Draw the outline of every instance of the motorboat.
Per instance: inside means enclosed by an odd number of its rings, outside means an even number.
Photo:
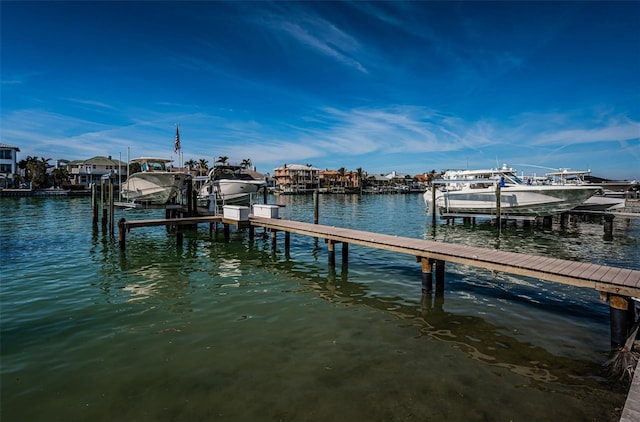
[[[591,176],[591,170],[571,170],[566,168],[562,168],[558,171],[545,174],[548,182],[554,185],[594,185],[600,188],[595,194],[574,208],[574,211],[601,212],[615,211],[626,207],[626,192],[630,190],[636,183],[636,181],[614,181]]]
[[[266,187],[266,181],[261,179],[256,179],[241,166],[226,164],[215,165],[209,172],[204,182],[198,191],[198,199],[201,201],[209,201],[213,195],[214,200],[218,203],[227,204],[249,204],[252,199],[252,195],[257,193],[262,189]]]
[[[122,187],[122,197],[127,200],[136,203],[141,203],[159,205],[163,205],[169,203],[172,199],[176,198],[183,185],[191,176],[186,173],[168,171],[167,164],[173,161],[169,159],[146,157],[139,157],[141,158],[132,159],[130,163],[137,163],[140,167],[140,171],[129,175]]]
[[[435,193],[428,189],[424,194],[424,201],[428,211],[434,206],[439,210],[441,216],[496,216],[499,203],[500,216],[515,218],[532,218],[550,216],[568,211],[581,204],[596,193],[601,187],[594,185],[569,185],[535,184],[531,178],[525,182],[519,177],[514,169],[505,164],[500,169],[446,171],[441,178],[434,181]]]

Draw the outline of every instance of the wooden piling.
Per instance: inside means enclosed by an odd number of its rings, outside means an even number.
[[[102,226],[105,227],[107,226],[107,212],[106,197],[105,199],[106,193],[104,179],[101,178],[101,186],[100,190],[102,214],[101,221]]]
[[[110,237],[114,238],[115,224],[115,218],[114,213],[115,215],[114,196],[114,187],[112,177],[109,177],[109,184],[108,182],[109,190],[109,213],[108,211],[109,219],[109,233]]]
[[[183,245],[183,240],[184,234],[181,225],[177,225],[176,228],[176,244],[179,248],[180,247]]]
[[[230,240],[230,225],[226,223],[224,223],[223,226],[224,237],[227,242]]]
[[[432,224],[435,225],[436,223],[436,208],[437,210],[436,203],[436,192],[435,183],[432,182],[431,189],[431,193],[432,199],[431,203],[432,203],[431,211],[432,217]]]
[[[118,235],[119,247],[122,252],[126,249],[126,237],[125,218],[121,218],[118,223],[118,231],[119,237]]]
[[[271,230],[271,243],[272,249],[274,252],[277,248],[277,231],[275,230]]]
[[[415,257],[421,262],[422,270],[422,292],[427,294],[431,294],[433,290],[432,264],[431,259],[424,257]]]
[[[499,182],[497,185],[496,183],[496,224],[501,227],[501,186]]]
[[[440,289],[440,291],[444,291],[445,271],[445,261],[441,260],[435,260],[435,268],[436,290],[436,294]]]
[[[605,214],[604,217],[604,228],[605,238],[610,241],[613,237],[613,226],[614,216],[610,214]]]
[[[630,315],[633,311],[632,301],[628,297],[611,294],[609,296],[610,318],[610,325],[611,347],[612,351],[618,350],[624,346],[633,320]]]
[[[92,223],[94,226],[98,224],[99,215],[98,206],[97,187],[95,183],[91,183],[91,192],[92,214]]]
[[[314,224],[318,224],[319,220],[319,204],[318,191],[317,189],[313,191],[314,211]]]
[[[348,264],[349,246],[349,244],[345,242],[342,242],[342,266],[343,270],[347,268]]]
[[[330,267],[335,267],[335,243],[330,238],[327,242],[328,246],[328,263]]]
[[[285,250],[287,253],[290,249],[290,232],[286,231],[288,232],[285,232]]]

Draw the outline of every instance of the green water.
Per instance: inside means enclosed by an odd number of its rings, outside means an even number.
[[[420,266],[413,257],[351,245],[348,268],[328,268],[326,244],[293,234],[288,254],[281,239],[275,252],[259,229],[252,243],[244,232],[233,232],[229,243],[221,233],[210,236],[207,224],[185,234],[184,245],[176,248],[175,233],[159,227],[134,229],[128,236],[124,255],[103,228],[93,228],[88,198],[1,198],[0,202],[1,322],[1,421],[265,421],[335,421],[618,420],[627,388],[607,379],[602,367],[609,350],[608,306],[600,301],[597,292],[453,265],[448,266],[444,297],[437,300],[420,295]],[[604,240],[601,223],[581,222],[551,229],[507,227],[499,234],[485,223],[472,226],[440,224],[433,230],[419,195],[358,196],[320,195],[320,223],[427,239],[510,249],[639,269],[638,222],[616,222],[613,240]],[[312,222],[312,197],[281,196],[269,200],[283,204],[281,217]],[[163,211],[117,211],[116,219],[162,218]]]

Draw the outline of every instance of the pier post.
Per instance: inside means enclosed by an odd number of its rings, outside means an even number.
[[[285,242],[284,240],[285,246],[285,251],[288,252],[289,252],[290,248],[290,232],[286,231],[285,234]]]
[[[614,216],[609,214],[605,214],[604,217],[604,226],[605,240],[611,240],[613,237],[613,226]]]
[[[255,230],[253,226],[249,226],[248,231],[249,241],[253,241],[255,236]]]
[[[126,239],[125,218],[121,218],[118,223],[118,231],[119,237],[118,235],[119,247],[122,252],[126,249]]]
[[[499,182],[497,185],[496,183],[496,224],[501,227],[501,186]]]
[[[343,242],[342,245],[342,265],[343,271],[348,265],[348,260],[349,248],[349,244],[345,242]]]
[[[612,351],[618,350],[623,347],[627,339],[630,327],[633,325],[633,308],[631,298],[611,294],[609,295],[610,317],[610,325],[611,347]]]
[[[109,188],[109,231],[110,237],[114,237],[115,226],[115,222],[114,211],[115,210],[114,203],[114,186],[113,181],[110,175],[108,184]]]
[[[432,202],[431,200],[432,205],[431,209],[432,219],[432,224],[435,225],[436,223],[436,194],[435,183],[432,182],[431,187],[431,196]]]
[[[272,250],[275,251],[277,246],[277,231],[275,230],[271,230],[271,242]]]
[[[552,226],[553,221],[553,217],[551,216],[544,216],[543,219],[543,227],[547,228],[551,228]]]
[[[317,189],[313,191],[314,211],[314,224],[318,224],[319,220],[319,204],[318,191]]]
[[[177,246],[182,246],[183,244],[183,229],[181,225],[179,224],[177,225],[176,226],[176,242]]]
[[[106,194],[105,190],[105,186],[104,179],[101,178],[101,189],[100,187],[101,195],[101,204],[102,212],[101,223],[103,227],[107,226],[107,207],[105,199]]]
[[[335,245],[334,241],[329,239],[327,242],[328,244],[328,263],[330,267],[335,267]]]
[[[92,217],[92,223],[94,226],[97,225],[99,217],[98,204],[97,191],[97,187],[95,183],[91,183],[91,189]]]
[[[223,224],[224,237],[227,242],[230,240],[230,225],[225,223],[226,224]]]
[[[436,294],[444,291],[445,271],[445,261],[440,260],[436,260],[435,262]]]
[[[417,260],[421,262],[422,270],[422,292],[427,294],[431,294],[433,290],[432,263],[433,264],[431,259],[424,257],[417,257]]]

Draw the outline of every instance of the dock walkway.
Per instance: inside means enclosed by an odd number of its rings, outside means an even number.
[[[473,266],[582,287],[592,288],[598,291],[633,297],[640,297],[640,271],[608,266],[498,250],[397,236],[302,222],[251,216],[250,225],[277,231],[283,231],[327,239],[333,242],[347,243],[388,250],[436,260]]]

